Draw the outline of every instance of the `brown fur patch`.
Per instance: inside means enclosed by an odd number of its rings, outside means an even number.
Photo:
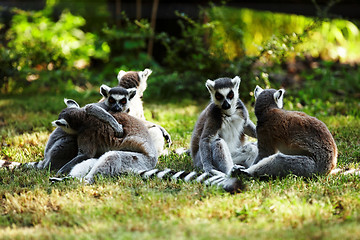
[[[138,73],[133,71],[129,71],[131,72],[128,72],[123,76],[119,82],[119,86],[123,87],[127,89],[132,88],[137,88],[140,84],[140,79]]]

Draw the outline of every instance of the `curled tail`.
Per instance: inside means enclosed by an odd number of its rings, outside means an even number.
[[[30,168],[39,168],[39,163],[41,162],[32,162],[24,163],[16,162],[12,161],[0,160],[0,168],[5,168],[10,169],[22,167],[22,166]]]

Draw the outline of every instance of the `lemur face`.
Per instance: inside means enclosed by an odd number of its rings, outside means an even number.
[[[102,85],[100,89],[101,94],[105,97],[105,104],[109,109],[109,111],[114,112],[127,112],[129,108],[129,102],[136,94],[136,88],[124,89],[126,88],[121,87],[117,87],[111,88],[105,85]]]
[[[238,98],[238,90],[240,82],[241,81],[239,77],[235,77],[234,79],[226,78],[220,78],[214,81],[209,80],[206,82],[206,86],[211,94],[211,98],[214,104],[216,104],[222,111],[224,114],[229,115],[233,114],[236,110]]]

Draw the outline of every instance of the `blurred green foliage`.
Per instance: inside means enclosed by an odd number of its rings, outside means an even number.
[[[2,92],[10,92],[21,93],[27,90],[34,91],[40,85],[35,83],[35,89],[30,87],[30,83],[36,80],[42,86],[53,87],[67,85],[70,81],[79,84],[87,81],[87,68],[91,58],[107,59],[110,51],[109,47],[106,42],[98,46],[99,38],[94,34],[89,32],[85,32],[80,28],[86,24],[84,18],[72,14],[66,10],[62,12],[58,19],[52,20],[52,6],[47,6],[44,10],[38,11],[25,11],[18,9],[12,9],[13,15],[10,26],[6,33],[5,42],[1,48],[1,56],[0,71],[5,73],[0,79],[0,84],[2,87]]]
[[[204,86],[205,80],[239,75],[242,80],[240,89],[242,98],[246,101],[253,101],[251,93],[256,85],[277,88],[283,86],[288,88],[293,101],[301,103],[304,107],[313,104],[314,99],[322,98],[324,103],[338,100],[358,98],[360,68],[347,65],[339,68],[340,63],[356,63],[360,61],[360,37],[359,28],[353,23],[346,20],[309,17],[211,5],[200,10],[197,21],[180,12],[176,13],[181,31],[178,36],[171,36],[164,32],[154,33],[146,19],[132,21],[123,13],[117,22],[111,18],[106,0],[96,1],[80,0],[75,2],[67,0],[47,0],[45,8],[39,11],[26,11],[19,9],[0,9],[0,13],[7,11],[12,15],[8,22],[0,17],[0,46],[0,88],[2,93],[16,93],[50,91],[58,92],[77,89],[77,86],[88,88],[102,84],[115,85],[118,70],[142,70],[147,67],[154,71],[148,81],[148,89],[145,93],[145,100],[187,98],[208,99],[208,93]],[[160,65],[146,54],[149,37],[155,37],[156,41],[164,46],[166,53]],[[309,56],[312,60],[306,68],[292,69],[287,65],[305,61]],[[291,82],[295,79],[301,79],[293,85],[284,83],[284,79]],[[323,12],[322,17],[327,15]]]
[[[270,54],[281,50],[287,52],[287,56],[307,54],[327,60],[339,60],[343,62],[360,62],[360,33],[358,27],[353,23],[347,20],[340,19],[314,18],[291,14],[285,14],[262,11],[255,11],[248,9],[237,9],[221,6],[223,7],[214,7],[209,10],[210,18],[212,19],[211,24],[215,25],[210,49],[217,51],[221,50],[230,60],[243,55],[258,56],[264,48],[264,44],[272,44],[275,49]]]

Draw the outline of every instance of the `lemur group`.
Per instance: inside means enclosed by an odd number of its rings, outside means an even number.
[[[93,183],[96,175],[114,176],[129,172],[138,174],[145,178],[153,177],[196,181],[218,186],[229,192],[239,192],[244,188],[243,179],[262,176],[281,177],[291,174],[306,177],[317,175],[326,175],[334,171],[337,163],[337,147],[333,137],[323,122],[302,112],[283,110],[283,99],[285,90],[263,89],[257,85],[254,91],[256,126],[251,120],[247,109],[239,97],[240,77],[229,78],[225,77],[206,81],[205,85],[211,96],[211,101],[200,115],[194,127],[189,150],[185,154],[190,154],[193,161],[194,171],[190,172],[156,168],[158,157],[167,153],[166,144],[171,145],[171,135],[161,126],[148,121],[144,117],[142,97],[147,85],[147,80],[152,72],[149,68],[142,71],[120,71],[118,75],[118,85],[112,88],[105,85],[100,86],[100,93],[103,97],[99,102],[80,107],[74,100],[65,99],[66,108],[59,114],[59,118],[53,124],[56,128],[49,137],[44,154],[44,161],[21,164],[16,162],[2,161],[1,165],[8,168],[22,165],[39,169],[50,169],[58,172],[50,181],[60,181],[66,178],[79,178],[87,184]]]

